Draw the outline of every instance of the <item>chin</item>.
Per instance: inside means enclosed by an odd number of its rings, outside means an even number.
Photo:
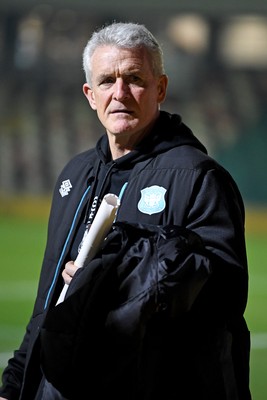
[[[134,133],[137,129],[137,125],[135,124],[131,124],[127,123],[129,124],[122,124],[114,125],[107,130],[115,135],[126,134],[130,133]]]

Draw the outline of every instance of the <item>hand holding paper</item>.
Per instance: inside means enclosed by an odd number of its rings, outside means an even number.
[[[82,267],[86,261],[90,261],[94,257],[97,252],[110,229],[114,220],[117,210],[120,204],[119,198],[113,194],[108,194],[104,196],[104,197],[99,208],[88,233],[84,240],[82,247],[74,263],[78,268]],[[61,303],[64,299],[68,288],[68,284],[65,284],[58,300],[57,304]]]

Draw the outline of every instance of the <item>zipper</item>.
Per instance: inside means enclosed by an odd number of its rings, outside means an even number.
[[[84,222],[87,226],[91,225],[92,222],[98,209],[100,204],[100,200],[105,187],[105,185],[110,174],[116,162],[112,162],[104,176],[99,188],[97,188],[97,192],[98,193],[94,193],[93,194],[91,198],[93,197],[92,203],[88,202],[85,215]],[[96,176],[100,169],[100,161],[97,170]],[[95,192],[95,185],[94,187],[94,191]]]
[[[86,190],[83,195],[77,208],[67,237],[64,244],[60,257],[57,264],[53,279],[49,289],[48,292],[45,302],[44,309],[45,310],[48,304],[51,294],[56,282],[61,265],[63,259],[65,254],[66,249],[71,237],[78,215],[85,198],[89,191],[91,187],[91,184]]]

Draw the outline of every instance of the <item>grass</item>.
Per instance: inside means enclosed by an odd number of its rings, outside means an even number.
[[[0,270],[1,275],[0,286],[0,374],[11,351],[18,347],[24,333],[26,324],[30,316],[37,289],[37,284],[45,245],[48,213],[47,203],[31,203],[31,207],[21,205],[17,208],[9,202],[0,202],[0,255],[1,259]],[[247,247],[250,270],[250,284],[249,299],[246,314],[247,323],[252,334],[251,373],[251,389],[253,396],[253,400],[265,400],[267,391],[266,369],[267,361],[267,319],[265,307],[267,303],[267,270],[265,266],[267,251],[267,231],[266,214],[250,212],[247,219]]]
[[[250,271],[249,298],[246,313],[246,317],[249,328],[252,333],[251,371],[251,389],[253,396],[253,400],[263,400],[266,398],[267,388],[266,374],[267,356],[267,318],[266,314],[267,294],[266,286],[267,282],[267,270],[265,265],[267,252],[266,246],[267,242],[267,233],[262,232],[258,234],[255,233],[247,234],[247,248]]]

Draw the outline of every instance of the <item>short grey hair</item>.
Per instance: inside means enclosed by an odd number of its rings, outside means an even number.
[[[83,53],[83,68],[86,78],[87,83],[91,85],[91,59],[94,52],[99,46],[109,45],[118,47],[119,48],[138,48],[145,47],[151,56],[152,68],[155,76],[160,76],[164,74],[163,50],[156,39],[153,35],[144,25],[136,23],[126,22],[114,22],[109,25],[104,26],[100,30],[93,32],[93,33],[86,46]]]

